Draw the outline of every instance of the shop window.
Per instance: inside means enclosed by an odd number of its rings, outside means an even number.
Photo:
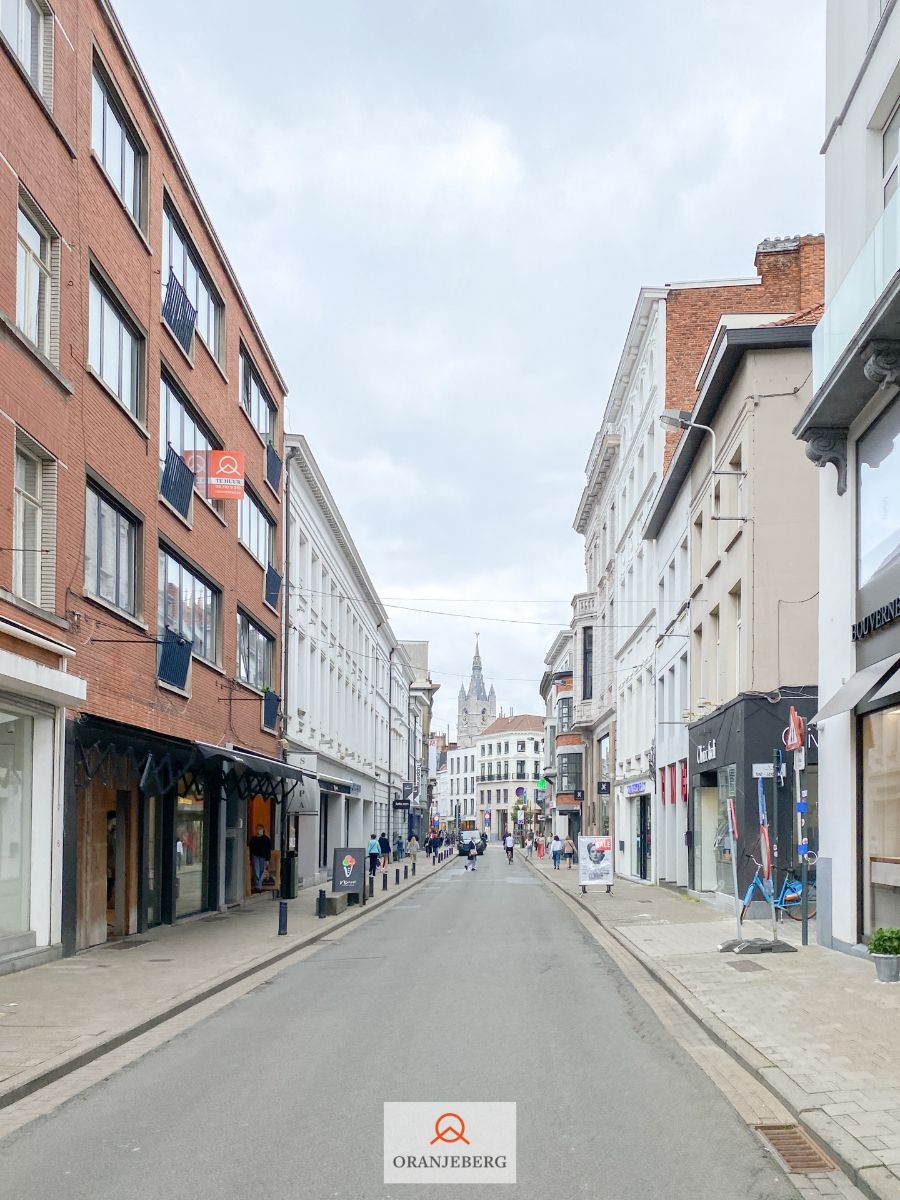
[[[864,717],[862,722],[863,824],[864,933],[868,936],[874,928],[900,926],[900,799],[896,783],[900,775],[900,707],[894,707]]]
[[[34,718],[8,708],[5,703],[0,703],[0,862],[2,881],[0,888],[0,936],[27,932],[30,927],[33,732]]]

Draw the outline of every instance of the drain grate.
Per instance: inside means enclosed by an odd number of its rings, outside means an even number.
[[[836,1164],[827,1157],[802,1129],[795,1125],[757,1125],[756,1130],[775,1152],[789,1172],[816,1172],[837,1170]]]

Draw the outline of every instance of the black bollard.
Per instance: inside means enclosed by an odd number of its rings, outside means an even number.
[[[387,871],[382,872],[382,889],[383,891],[387,890],[388,886],[388,882]]]
[[[398,866],[395,871],[395,885],[399,885],[400,881],[400,869]]]
[[[278,935],[282,936],[287,934],[287,900],[279,900],[278,928]]]
[[[408,880],[408,865],[404,863],[404,869],[403,867],[404,875],[404,880]]]
[[[413,862],[411,868],[412,872],[412,876],[415,877],[416,873],[416,864],[417,863]]]
[[[319,889],[317,903],[317,914],[319,918],[325,918],[326,914],[326,894],[325,889]]]
[[[368,897],[373,899],[374,895],[374,876],[370,874],[368,882]]]

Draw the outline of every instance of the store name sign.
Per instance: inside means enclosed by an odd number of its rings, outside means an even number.
[[[716,739],[711,739],[704,745],[698,745],[696,754],[697,764],[703,764],[715,760],[717,752],[716,749]]]
[[[645,781],[638,781],[626,784],[625,791],[627,795],[637,795],[649,793],[649,784]]]
[[[857,642],[870,636],[878,630],[900,618],[900,596],[891,601],[865,616],[851,627],[852,641]]]

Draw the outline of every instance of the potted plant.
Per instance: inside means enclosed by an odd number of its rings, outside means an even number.
[[[882,982],[900,982],[900,928],[878,928],[871,935],[868,948],[875,961],[878,980]]]

